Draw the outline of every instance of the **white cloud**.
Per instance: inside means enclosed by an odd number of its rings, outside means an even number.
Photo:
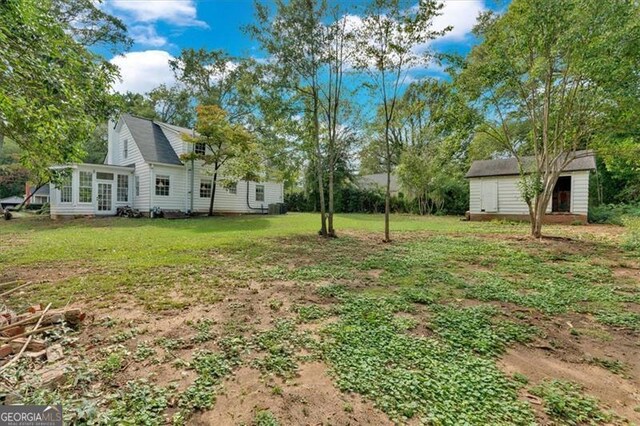
[[[112,0],[108,5],[118,12],[123,12],[137,22],[152,22],[163,21],[180,26],[191,26],[208,27],[206,23],[197,19],[197,15],[195,1],[191,0]]]
[[[114,57],[110,62],[120,68],[121,80],[114,85],[113,90],[119,92],[124,92],[129,91],[137,93],[146,93],[161,84],[171,85],[175,84],[175,79],[167,61],[174,59],[168,52],[161,50],[147,50],[139,52],[131,52]]]
[[[460,40],[465,38],[471,31],[476,22],[479,13],[486,10],[483,0],[442,0],[444,7],[440,10],[441,14],[433,19],[433,29],[439,31],[449,26],[453,27],[451,31],[447,32],[443,38],[455,40]]]
[[[167,44],[167,40],[165,37],[158,35],[156,30],[154,26],[150,25],[137,25],[130,28],[130,36],[133,38],[134,42],[142,45],[154,47],[159,47],[163,46]]]

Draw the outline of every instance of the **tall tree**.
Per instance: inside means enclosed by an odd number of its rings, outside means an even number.
[[[7,0],[0,2],[0,95],[0,150],[3,138],[7,136],[17,143],[24,153],[22,161],[28,168],[46,174],[51,164],[78,161],[81,156],[83,143],[90,135],[97,123],[105,120],[113,111],[115,104],[109,90],[117,74],[117,69],[105,60],[92,53],[72,37],[72,28],[55,14],[53,4],[48,0]]]
[[[255,62],[250,59],[244,59],[231,56],[224,50],[189,49],[182,49],[181,55],[169,63],[178,81],[182,83],[194,96],[197,103],[201,105],[216,105],[228,112],[228,119],[233,122],[241,122],[252,112],[254,105],[252,98],[255,83],[253,69]]]
[[[392,160],[392,140],[391,129],[396,113],[396,106],[409,69],[429,62],[433,59],[426,53],[421,54],[416,52],[416,46],[444,33],[431,30],[431,22],[442,6],[431,0],[420,1],[414,8],[400,0],[373,0],[366,10],[359,33],[357,67],[368,74],[369,80],[367,84],[380,102],[383,121],[383,131],[381,139],[384,147],[385,169],[387,175],[385,205],[385,219],[384,242],[390,242],[390,211]]]
[[[325,195],[323,183],[323,165],[325,160],[322,152],[320,123],[321,117],[321,81],[323,74],[323,22],[327,9],[325,1],[305,0],[275,0],[275,17],[270,16],[273,5],[255,3],[257,23],[246,30],[256,39],[264,50],[272,56],[270,69],[275,83],[279,85],[282,91],[294,91],[293,99],[297,99],[303,114],[303,123],[309,124],[307,133],[315,166],[319,197],[321,227],[319,233],[323,236],[328,236]]]
[[[193,123],[195,109],[191,105],[192,101],[189,92],[185,89],[176,85],[169,87],[163,84],[150,91],[147,95],[153,106],[158,120],[164,122],[178,126],[185,127],[191,127]]]
[[[105,46],[115,52],[128,49],[132,44],[132,40],[127,34],[127,28],[122,20],[107,13],[102,6],[103,0],[50,0],[51,13],[73,38],[77,42],[84,46]]]
[[[492,13],[483,14],[475,31],[483,42],[472,50],[458,80],[459,87],[485,111],[485,121],[478,130],[499,143],[517,159],[520,168],[522,197],[529,207],[532,237],[541,237],[545,212],[560,173],[578,154],[578,150],[589,148],[601,136],[625,127],[632,118],[618,111],[636,111],[640,92],[640,4],[630,1],[567,0],[560,2],[553,0],[513,0],[506,13],[499,16]],[[525,160],[528,155],[533,156],[533,162]],[[527,129],[523,133],[513,129]]]
[[[333,22],[325,27],[319,27],[322,44],[323,56],[326,72],[325,77],[320,85],[321,99],[320,105],[323,111],[324,121],[326,128],[326,156],[328,180],[328,199],[327,232],[329,237],[335,237],[334,216],[335,207],[334,184],[336,167],[341,157],[347,155],[350,143],[355,139],[346,125],[347,116],[351,110],[346,99],[348,94],[345,81],[347,69],[352,65],[355,52],[355,34],[349,26],[349,19],[340,7],[335,7],[331,14]]]
[[[170,87],[163,84],[144,94],[128,92],[122,94],[118,94],[120,110],[134,115],[154,120],[157,120],[181,127],[191,127],[194,121],[195,109],[192,103],[192,98],[187,89],[177,85]]]
[[[467,165],[467,152],[478,117],[474,110],[468,107],[463,98],[457,93],[449,82],[433,79],[427,79],[420,82],[410,84],[398,104],[396,118],[392,124],[391,133],[398,149],[398,176],[405,194],[416,200],[421,214],[430,213],[436,210],[444,210],[446,201],[450,203],[446,211],[456,211],[467,204],[467,195],[463,172]]]
[[[225,179],[234,181],[242,179],[258,180],[259,164],[256,160],[255,145],[253,137],[242,125],[230,123],[226,112],[216,105],[197,107],[197,120],[195,126],[196,135],[183,135],[184,140],[193,144],[200,144],[205,148],[203,152],[196,152],[196,150],[182,156],[182,160],[195,160],[202,161],[205,166],[213,166],[212,190],[208,215],[212,216],[214,212],[214,204],[217,184],[220,170],[224,167]]]

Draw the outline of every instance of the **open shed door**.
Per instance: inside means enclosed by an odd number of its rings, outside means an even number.
[[[481,206],[481,212],[494,213],[498,211],[498,183],[497,179],[482,179]]]

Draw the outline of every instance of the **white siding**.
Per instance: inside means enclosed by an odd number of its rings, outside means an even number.
[[[529,211],[526,203],[522,198],[519,186],[520,176],[504,176],[502,177],[498,177],[498,213],[509,214],[528,214]]]
[[[98,185],[97,172],[113,173],[114,178],[111,182],[112,186],[112,204],[114,213],[118,206],[131,205],[133,190],[132,184],[133,180],[133,170],[128,170],[105,165],[83,164],[73,165],[71,177],[72,177],[72,203],[61,203],[61,193],[60,189],[52,185],[51,190],[51,199],[50,210],[52,216],[63,216],[68,215],[73,216],[92,215],[101,214],[97,209],[97,197]],[[79,177],[80,171],[92,173],[92,202],[88,203],[81,203],[80,198]],[[129,202],[117,202],[117,174],[129,175]],[[100,182],[108,182],[102,180]]]
[[[148,185],[151,196],[150,208],[159,208],[165,210],[175,210],[186,211],[187,189],[186,166],[169,166],[154,164],[151,168],[149,187]],[[170,180],[169,191],[169,196],[156,195],[156,176],[168,176]]]
[[[253,209],[249,208],[247,204],[247,181],[238,181],[236,194],[232,193],[221,184],[224,177],[223,170],[218,174],[218,181],[216,189],[214,208],[214,212],[225,213],[258,213],[260,208],[264,208],[266,213],[269,204],[279,203],[283,203],[283,184],[276,182],[249,182],[249,204]],[[199,162],[194,162],[193,209],[194,212],[203,213],[208,211],[210,200],[208,197],[200,197],[200,184],[201,180],[212,180],[212,174]],[[255,191],[256,185],[263,185],[265,190],[265,198],[263,202],[256,202]],[[190,187],[190,178],[186,181]],[[190,206],[190,201],[187,197],[188,206]],[[191,190],[189,186],[187,193]]]
[[[481,209],[481,178],[469,178],[470,192],[470,213],[480,213]]]
[[[497,179],[498,183],[498,209],[497,213],[504,214],[528,214],[528,206],[522,198],[519,188],[520,176],[500,176],[498,177],[474,178],[469,178],[470,190],[470,213],[482,213],[482,182],[485,180],[492,180]],[[571,213],[586,215],[588,211],[589,179],[589,171],[578,171],[576,172],[564,173],[560,176],[572,176],[571,188],[572,194],[571,209]],[[546,212],[551,212],[551,200]]]
[[[572,188],[571,213],[586,215],[588,212],[589,188],[589,171],[579,171],[570,173],[572,177]]]
[[[172,147],[178,156],[187,152],[187,144],[182,138],[182,134],[176,131],[174,131],[166,127],[161,125],[161,129],[169,141]]]
[[[114,165],[120,165],[124,166],[134,164],[135,166],[135,174],[138,178],[140,183],[140,191],[139,196],[135,196],[135,178],[131,178],[130,185],[130,191],[132,195],[130,199],[129,205],[144,212],[148,212],[151,209],[149,185],[150,187],[150,169],[149,164],[145,162],[140,151],[131,134],[126,124],[121,121],[119,132],[113,145],[113,151],[109,156],[112,160]],[[128,155],[125,160],[122,155],[124,139],[128,140]]]

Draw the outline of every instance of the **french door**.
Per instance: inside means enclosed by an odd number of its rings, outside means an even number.
[[[109,214],[114,213],[113,206],[113,198],[112,183],[104,183],[98,182],[97,203],[97,210],[99,214]]]

